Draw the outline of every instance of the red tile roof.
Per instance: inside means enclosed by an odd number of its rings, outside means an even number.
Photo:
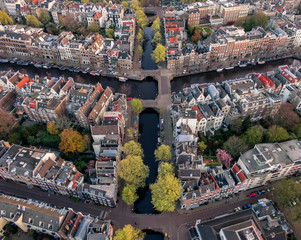
[[[33,80],[29,79],[27,76],[23,78],[16,86],[21,89],[22,88],[24,88],[26,84],[34,80],[32,79]]]
[[[94,15],[94,18],[99,19],[101,18],[101,14],[102,13],[98,12]]]
[[[245,175],[242,171],[241,169],[240,171],[237,175],[239,178],[241,182],[243,182],[247,179]]]
[[[265,88],[269,88],[274,86],[275,85],[266,75],[262,74],[256,74],[256,78],[257,76],[258,78],[261,82]]]
[[[233,167],[232,168],[232,169],[236,175],[240,170],[236,163],[235,163]]]
[[[192,108],[193,111],[194,109],[197,113],[197,117],[198,121],[199,121],[204,118],[204,116],[199,109],[197,105],[194,105]]]

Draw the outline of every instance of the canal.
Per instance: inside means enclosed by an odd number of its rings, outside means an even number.
[[[200,73],[193,75],[178,77],[174,78],[171,82],[171,92],[177,92],[181,91],[185,87],[192,85],[190,84],[201,83],[212,83],[217,82],[221,83],[223,81],[243,77],[248,73],[257,72],[261,73],[270,71],[277,70],[279,65],[289,65],[293,63],[293,61],[301,63],[299,62],[301,61],[290,58],[291,59],[285,59],[266,62],[265,64],[261,65],[256,65],[254,66],[250,65],[244,68],[237,67],[231,70],[223,70],[223,72],[218,73],[215,71]]]
[[[156,232],[152,230],[144,230],[142,231],[146,233],[146,234],[144,238],[144,240],[164,240],[164,237],[162,233]]]
[[[159,115],[154,109],[148,108],[140,114],[139,121],[139,133],[140,131],[139,141],[144,151],[144,164],[148,166],[150,170],[149,176],[146,180],[146,184],[145,188],[138,190],[139,199],[135,202],[134,207],[134,212],[141,214],[147,214],[156,213],[151,202],[151,192],[148,186],[156,181],[157,173],[158,163],[159,162],[155,161],[154,152],[157,146],[158,130],[157,125],[159,122]]]
[[[103,87],[109,86],[113,88],[117,92],[122,92],[122,89],[125,89],[128,96],[140,98],[145,100],[148,99],[156,99],[158,92],[158,86],[157,81],[152,78],[153,77],[148,77],[142,81],[134,80],[129,80],[125,83],[120,82],[117,78],[111,78],[100,76],[93,76],[89,74],[71,72],[66,70],[64,71],[57,69],[53,68],[51,69],[37,68],[31,65],[25,66],[21,66],[16,64],[6,63],[0,63],[0,71],[8,70],[15,71],[19,71],[27,74],[32,78],[36,75],[43,77],[47,76],[56,77],[64,76],[65,78],[72,77],[74,80],[76,82],[88,84],[95,84],[99,81]]]
[[[144,32],[144,52],[142,56],[142,63],[141,65],[142,69],[147,70],[152,70],[157,69],[157,65],[152,58],[152,56],[151,56],[153,51],[152,40],[154,35],[153,30],[149,27],[145,27]]]

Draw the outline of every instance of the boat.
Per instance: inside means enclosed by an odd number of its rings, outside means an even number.
[[[258,60],[258,64],[264,64],[266,62],[262,60],[260,60],[262,61]]]
[[[19,65],[23,65],[23,62],[19,61],[16,63]]]
[[[47,64],[45,64],[44,66],[43,64],[43,68],[48,69],[51,67]]]
[[[232,66],[232,62],[229,66],[229,67],[224,68],[227,70],[235,69],[234,68],[234,66]]]
[[[42,68],[42,66],[40,62],[37,62],[37,63],[33,65],[37,68]]]
[[[90,75],[95,76],[95,73],[93,72],[89,72]]]
[[[124,77],[119,77],[119,81],[122,82],[126,82],[128,79]]]
[[[3,63],[8,63],[10,61],[8,59],[4,58],[2,58],[1,61]]]
[[[243,62],[238,62],[238,66],[242,68],[247,67],[247,66],[248,65]]]
[[[215,71],[220,72],[224,71],[223,70],[223,68],[219,68]]]
[[[28,61],[24,61],[22,65],[26,66],[30,64],[29,63]]]

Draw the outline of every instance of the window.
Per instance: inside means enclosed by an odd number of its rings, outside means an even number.
[[[10,212],[10,218],[13,218],[14,217],[14,213]]]
[[[52,230],[53,229],[53,225],[52,224],[48,224],[48,229]]]
[[[1,215],[6,215],[6,211],[5,210],[1,210]]]
[[[33,219],[31,218],[29,218],[28,221],[29,224],[33,224]]]
[[[39,223],[39,227],[43,227],[42,228],[44,227],[44,223],[40,221]]]

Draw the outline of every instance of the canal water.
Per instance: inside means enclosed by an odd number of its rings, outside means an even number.
[[[133,80],[129,80],[125,83],[120,82],[117,78],[112,78],[100,76],[93,76],[87,73],[87,74],[71,72],[67,70],[63,71],[54,68],[52,69],[36,68],[31,65],[25,66],[21,66],[16,64],[6,63],[0,63],[0,71],[6,70],[19,71],[25,73],[27,73],[30,77],[34,77],[36,74],[42,77],[48,76],[55,77],[65,76],[66,78],[71,77],[77,82],[81,83],[90,84],[95,84],[99,81],[103,87],[109,86],[113,88],[116,92],[120,92],[122,85],[126,84],[129,94],[126,94],[130,97],[135,97],[143,99],[156,99],[158,92],[158,85],[156,80],[151,77],[147,77],[145,80],[141,81]]]
[[[291,58],[289,59],[285,59],[266,62],[266,63],[262,65],[258,65],[258,64],[254,66],[250,65],[244,68],[237,67],[231,70],[223,70],[222,72],[218,73],[214,71],[204,73],[200,73],[193,75],[186,76],[174,78],[171,82],[171,88],[172,92],[177,92],[181,91],[185,87],[192,85],[190,84],[201,83],[210,83],[217,82],[221,83],[223,81],[243,77],[248,73],[257,72],[259,73],[277,70],[279,65],[289,65],[296,61],[300,63],[300,61]]]
[[[144,230],[142,231],[146,233],[146,237],[145,235],[144,240],[164,240],[164,237],[162,233],[156,232],[152,230]]]
[[[139,121],[139,133],[140,131],[139,141],[144,151],[144,164],[148,166],[150,170],[149,176],[146,180],[146,184],[145,188],[138,190],[139,199],[135,202],[134,207],[134,212],[141,214],[147,214],[156,213],[151,202],[151,191],[148,186],[156,181],[157,173],[158,163],[159,162],[155,161],[154,152],[157,146],[158,132],[157,124],[159,123],[159,115],[154,109],[148,108],[140,114]]]
[[[153,38],[154,34],[152,29],[149,27],[145,27],[144,32],[144,52],[142,56],[142,63],[141,65],[142,69],[147,70],[152,70],[157,69],[157,65],[154,61],[151,56],[153,51],[153,47],[151,42]]]

